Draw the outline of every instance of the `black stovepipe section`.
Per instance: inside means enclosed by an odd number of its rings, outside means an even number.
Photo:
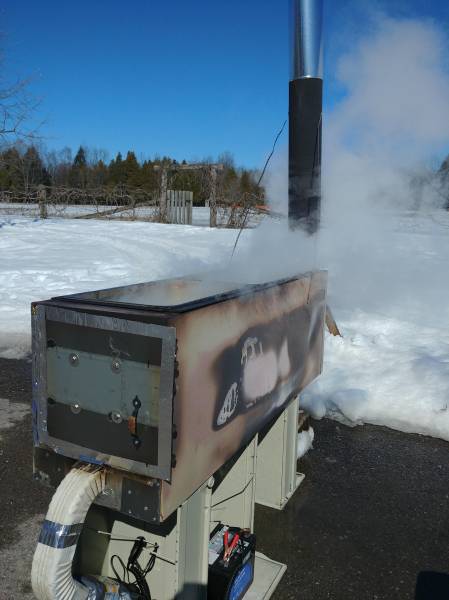
[[[319,226],[320,218],[321,191],[321,143],[323,79],[314,77],[305,77],[290,81],[289,88],[289,206],[288,213],[290,229],[302,228],[311,234],[316,232]]]

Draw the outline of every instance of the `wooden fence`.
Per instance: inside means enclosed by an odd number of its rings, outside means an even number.
[[[171,190],[167,190],[167,220],[169,223],[180,224],[192,224],[193,204],[193,192],[189,191]]]
[[[165,190],[165,194],[161,194],[159,190],[129,189],[124,186],[112,188],[103,187],[88,189],[36,186],[25,191],[11,190],[0,190],[0,215],[19,215],[42,219],[58,217],[76,219],[108,219],[137,220],[155,222],[196,225],[235,228],[256,226],[264,215],[263,207],[256,206],[253,198],[243,195],[238,202],[213,198],[206,204],[210,206],[193,208],[193,195],[191,191]]]

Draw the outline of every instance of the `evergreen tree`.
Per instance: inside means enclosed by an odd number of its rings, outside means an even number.
[[[17,149],[13,147],[0,154],[0,180],[2,189],[15,189],[19,190],[23,189],[23,178],[21,172],[21,156]]]
[[[132,150],[128,151],[124,160],[120,152],[106,165],[106,152],[80,146],[73,160],[70,148],[46,153],[45,158],[36,147],[32,145],[28,147],[16,147],[0,152],[0,189],[23,191],[31,190],[39,184],[96,190],[97,197],[100,188],[106,186],[113,187],[123,185],[130,190],[140,188],[157,195],[160,188],[161,168],[170,168],[169,187],[176,190],[189,190],[193,192],[195,204],[201,203],[210,197],[211,190],[210,169],[176,170],[177,163],[172,158],[165,156],[139,162]],[[236,166],[232,155],[225,153],[219,157],[219,162],[223,164],[224,169],[217,172],[217,196],[220,201],[240,202],[242,198],[256,202],[263,201],[263,188],[257,186],[256,181],[257,173],[247,169],[240,170]],[[442,166],[439,173],[443,183],[448,179],[448,159]],[[109,194],[105,192],[102,196],[107,201]],[[204,159],[206,165],[213,159]],[[185,158],[179,165],[186,165]]]
[[[129,188],[133,188],[140,187],[141,181],[140,174],[141,176],[141,168],[137,160],[134,152],[128,151],[125,161],[123,161],[122,171],[123,173],[123,181],[120,183],[125,183]]]
[[[86,167],[87,163],[86,154],[86,152],[83,146],[80,146],[76,155],[73,162],[73,166],[79,168]]]
[[[86,154],[84,147],[80,146],[74,159],[69,178],[70,184],[74,187],[84,188],[87,187],[88,173]]]
[[[142,164],[141,173],[141,184],[143,188],[149,191],[154,191],[158,190],[159,184],[159,179],[158,172],[154,168],[154,162],[147,160]]]
[[[243,194],[251,194],[253,191],[253,185],[251,179],[250,173],[246,170],[242,170],[242,172],[240,178],[240,192]]]
[[[95,187],[101,187],[107,184],[109,174],[108,169],[104,162],[100,159],[96,164],[91,167],[89,180],[91,184]]]
[[[120,152],[118,152],[115,159],[112,159],[110,163],[108,168],[109,174],[109,182],[113,185],[117,185],[123,182],[124,178],[123,171],[123,161],[122,156]]]

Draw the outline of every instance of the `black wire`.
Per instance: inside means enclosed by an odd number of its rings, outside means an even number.
[[[117,580],[121,583],[127,583],[125,582],[125,578],[127,571],[127,569],[123,561],[120,556],[116,555],[112,555],[110,561],[111,568]],[[118,560],[123,570],[123,579],[119,576],[115,568],[114,563],[114,559]],[[128,583],[129,581],[129,576],[128,578]]]
[[[144,570],[144,575],[146,576],[152,570],[154,566],[156,561],[156,557],[155,554],[152,554],[149,560],[145,569]],[[158,544],[155,544],[154,549],[154,553],[156,553],[158,549]]]
[[[144,573],[138,563],[134,563],[128,566],[128,571],[132,573],[136,579],[136,583],[138,587],[141,594],[145,600],[152,600],[150,590],[148,585],[146,581]]]
[[[246,491],[246,490],[253,481],[253,478],[251,478],[244,487],[243,489],[236,493],[222,500],[221,500],[215,504],[211,505],[211,509],[212,509],[227,501],[232,499],[238,496]]]
[[[119,555],[113,555],[110,560],[111,568],[118,582],[131,585],[137,589],[139,594],[139,600],[152,600],[150,589],[146,580],[146,577],[154,567],[156,560],[155,552],[158,550],[158,544],[149,544],[144,538],[140,537],[135,540],[135,544],[131,550],[126,566]],[[143,547],[153,546],[154,550],[149,559],[144,570],[140,565],[137,558],[140,553],[136,554],[136,548],[138,542],[141,545],[140,552]],[[117,559],[123,571],[122,578],[118,573],[114,563]],[[130,574],[134,576],[135,582],[130,584]]]
[[[275,137],[272,149],[266,160],[260,176],[257,183],[258,188],[264,176],[269,163],[273,155],[278,141],[287,123],[287,118]],[[243,220],[233,248],[231,256],[231,260],[232,260],[238,243],[243,230],[246,224],[247,219],[250,211],[250,205],[245,210]]]
[[[271,151],[267,158],[261,174],[257,183],[257,186],[259,186],[261,182],[266,170],[269,163],[274,153],[278,140],[283,132],[286,124],[287,124],[287,119],[286,119],[283,124],[281,128],[277,134],[273,144],[272,150]]]

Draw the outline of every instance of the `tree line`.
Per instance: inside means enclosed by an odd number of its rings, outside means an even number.
[[[36,189],[40,185],[46,186],[51,192],[51,188],[71,188],[85,191],[103,189],[126,188],[127,191],[138,190],[158,194],[161,186],[161,172],[167,168],[169,173],[168,188],[178,190],[189,190],[193,192],[195,204],[201,204],[210,198],[210,174],[207,169],[177,170],[178,162],[167,156],[150,159],[138,160],[135,153],[130,150],[124,156],[119,152],[112,160],[107,160],[107,152],[80,146],[74,157],[70,149],[66,148],[58,152],[52,151],[46,152],[34,145],[17,144],[0,152],[0,190],[23,194]],[[264,202],[264,189],[257,185],[257,171],[236,167],[232,155],[225,153],[219,157],[217,162],[223,166],[217,173],[217,200],[238,204],[242,198],[255,204]],[[202,161],[203,165],[213,161]]]

